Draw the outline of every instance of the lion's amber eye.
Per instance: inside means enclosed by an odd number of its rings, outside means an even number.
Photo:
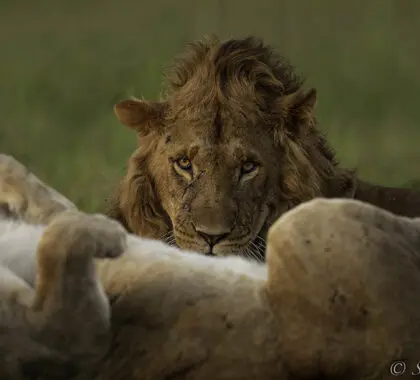
[[[242,165],[241,172],[242,170],[242,174],[248,174],[252,172],[257,168],[257,164],[251,161],[247,161]]]
[[[184,156],[176,161],[177,166],[183,170],[187,171],[191,170],[192,166],[192,164],[190,160],[186,157]]]

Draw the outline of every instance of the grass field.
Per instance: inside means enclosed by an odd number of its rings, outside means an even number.
[[[45,180],[86,210],[98,210],[123,172],[126,160],[135,145],[135,136],[116,121],[111,108],[115,102],[129,95],[158,97],[163,70],[188,41],[210,33],[225,37],[254,34],[262,37],[292,61],[307,79],[307,85],[318,88],[318,116],[322,127],[328,134],[343,165],[356,167],[362,177],[382,184],[403,185],[420,178],[420,151],[418,147],[420,134],[420,50],[417,40],[420,33],[420,2],[416,0],[316,0],[199,0],[111,1],[19,0],[4,1],[0,4],[0,151],[15,155]]]

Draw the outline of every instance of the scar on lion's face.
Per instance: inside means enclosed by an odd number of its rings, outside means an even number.
[[[158,145],[156,153],[159,162],[163,161],[165,167],[155,178],[157,189],[162,189],[160,195],[163,207],[173,222],[173,233],[178,245],[185,246],[208,254],[223,255],[235,253],[242,250],[244,254],[253,254],[259,257],[258,245],[254,243],[254,253],[248,247],[258,237],[269,213],[269,188],[274,186],[267,174],[267,169],[276,164],[269,152],[274,150],[273,141],[267,138],[264,142],[267,147],[264,151],[257,151],[251,142],[259,137],[254,131],[243,128],[236,128],[230,124],[230,119],[220,117],[219,121],[224,127],[217,135],[212,124],[195,123],[181,118],[175,121],[175,126],[168,127],[168,131]]]

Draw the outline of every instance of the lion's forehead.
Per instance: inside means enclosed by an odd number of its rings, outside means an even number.
[[[243,114],[251,113],[256,114],[262,111],[262,107],[268,100],[272,98],[272,93],[264,90],[261,86],[257,94],[255,88],[256,82],[245,80],[241,86],[237,86],[237,82],[232,78],[227,78],[223,83],[223,87],[215,88],[214,82],[208,78],[202,78],[195,76],[188,81],[184,87],[171,92],[167,99],[170,106],[170,113],[173,115],[186,115],[193,118],[199,115],[202,117],[212,117],[217,114],[221,116],[235,119],[242,118]]]
[[[241,101],[238,96],[232,97],[225,97],[222,101],[215,96],[203,102],[203,97],[199,95],[193,96],[189,102],[185,95],[179,97],[178,93],[176,96],[168,99],[169,107],[167,113],[166,119],[176,133],[177,130],[183,133],[194,134],[220,135],[226,138],[231,137],[252,136],[256,134],[268,134],[266,123],[263,110],[255,102],[249,101]],[[177,99],[174,103],[173,99]]]
[[[273,138],[268,131],[264,131],[259,128],[247,128],[243,126],[236,128],[222,128],[218,132],[205,122],[199,122],[191,123],[185,122],[180,122],[168,129],[162,141],[162,148],[168,153],[174,155],[184,155],[210,158],[217,157],[224,157],[239,160],[251,159],[258,160],[262,160],[264,156],[273,154],[274,147]]]

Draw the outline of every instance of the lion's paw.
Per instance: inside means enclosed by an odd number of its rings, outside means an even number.
[[[90,220],[90,225],[89,230],[92,237],[96,242],[96,250],[93,257],[102,258],[114,258],[119,256],[127,249],[126,232],[121,224],[101,214],[87,215]]]
[[[77,211],[67,211],[58,215],[49,226],[44,234],[49,236],[49,241],[65,241],[74,253],[78,255],[83,255],[87,254],[97,258],[114,258],[119,256],[125,251],[127,246],[126,237],[126,232],[121,224],[103,215],[97,214],[88,214]]]

